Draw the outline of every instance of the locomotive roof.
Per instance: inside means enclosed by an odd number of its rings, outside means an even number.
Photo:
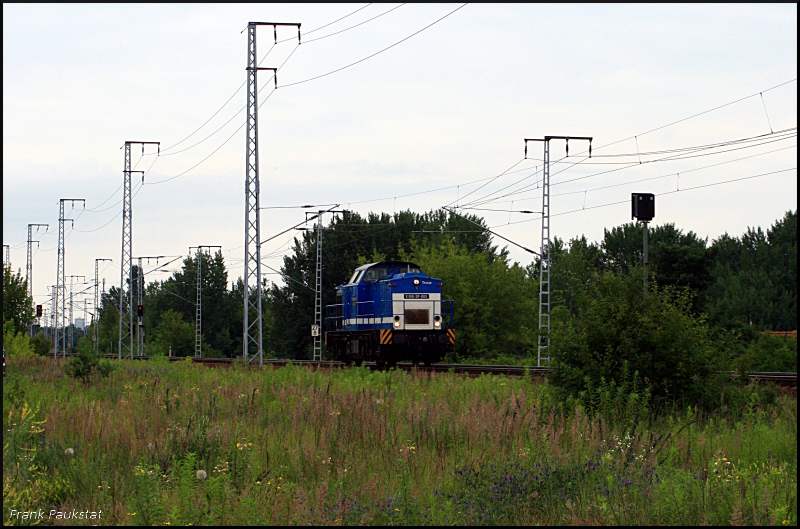
[[[377,265],[398,266],[408,265],[422,269],[414,263],[410,262],[396,261],[382,261],[380,262],[376,262],[363,265],[357,268],[356,271],[365,270]]]

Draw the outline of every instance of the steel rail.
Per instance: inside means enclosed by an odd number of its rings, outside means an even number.
[[[542,377],[547,375],[552,369],[547,367],[504,365],[442,364],[435,364],[428,366],[405,363],[399,363],[392,367],[374,362],[364,362],[363,366],[374,370],[387,370],[393,367],[399,370],[435,373],[445,373],[449,372],[474,376],[486,374],[498,375]],[[773,382],[779,385],[797,387],[797,372],[750,372],[746,374],[750,380],[755,381]],[[325,361],[278,359],[264,359],[264,364],[276,368],[288,365],[301,365],[320,368],[346,368],[350,366],[346,363],[337,361]],[[192,363],[204,364],[210,366],[230,366],[237,362],[241,362],[241,358],[211,358],[169,357],[170,362],[182,362],[190,358]],[[116,355],[102,355],[103,358],[118,359]],[[135,360],[146,360],[152,357],[134,357]],[[739,378],[740,374],[733,372],[730,377]],[[76,356],[73,352],[66,356]]]

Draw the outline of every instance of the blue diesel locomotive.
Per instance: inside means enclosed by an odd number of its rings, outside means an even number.
[[[439,361],[445,353],[451,350],[455,341],[452,300],[441,300],[441,280],[428,277],[415,263],[390,261],[367,264],[357,268],[348,282],[336,288],[338,304],[326,306],[326,323],[325,342],[328,350],[338,360],[359,365],[364,361],[374,361],[380,364],[394,365],[399,361],[421,362],[427,365]]]

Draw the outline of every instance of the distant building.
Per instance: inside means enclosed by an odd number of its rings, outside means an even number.
[[[84,318],[78,317],[76,318],[75,319],[75,326],[76,328],[80,328],[81,330],[85,330],[85,322]]]

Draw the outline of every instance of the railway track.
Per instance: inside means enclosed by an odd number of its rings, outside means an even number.
[[[394,368],[406,371],[416,370],[420,372],[438,373],[451,372],[473,376],[484,374],[489,374],[513,376],[522,376],[541,377],[546,376],[550,369],[546,367],[500,365],[444,364],[434,364],[430,366],[416,365],[409,363],[398,363]],[[749,372],[748,376],[750,380],[775,383],[782,386],[797,387],[797,373],[777,372]],[[349,366],[345,363],[334,361],[288,360],[264,359],[264,365],[277,368],[292,364],[326,369],[345,368]],[[236,362],[241,362],[241,359],[221,358],[191,358],[191,362],[212,366],[229,366]],[[375,370],[387,370],[386,366],[378,365],[373,362],[364,362],[363,366]],[[177,362],[186,361],[186,357],[170,357],[170,361]],[[137,357],[133,360],[146,360],[150,357]],[[116,359],[114,355],[103,355],[107,358]],[[732,373],[732,377],[738,377],[738,373]]]

